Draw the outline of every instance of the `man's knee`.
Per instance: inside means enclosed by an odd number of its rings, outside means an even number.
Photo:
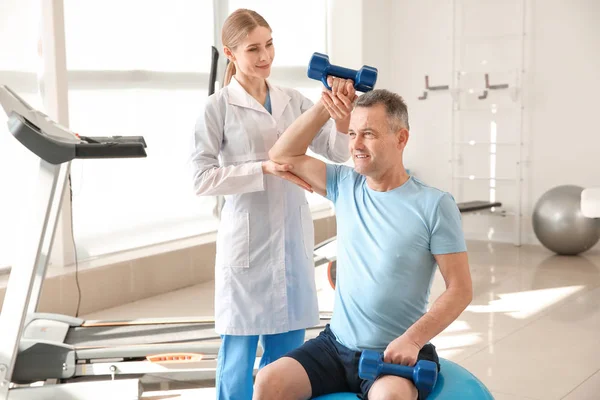
[[[294,359],[284,357],[261,369],[257,374],[254,387],[254,400],[269,400],[273,399],[280,400],[299,400],[311,398],[310,382],[302,366]]]
[[[369,391],[368,396],[369,400],[417,400],[418,396],[418,391],[412,382],[406,379],[394,376],[388,376],[384,376],[376,380]]]
[[[276,399],[278,394],[282,392],[285,385],[284,378],[279,370],[278,372],[272,363],[259,370],[255,380],[254,391],[254,399],[259,400],[263,400]]]

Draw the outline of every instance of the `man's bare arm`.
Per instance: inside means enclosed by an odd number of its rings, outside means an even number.
[[[270,150],[269,155],[271,160],[281,163],[282,157],[291,157],[304,155],[313,139],[326,122],[330,119],[330,115],[320,100],[309,109],[298,117],[285,131]]]
[[[273,147],[269,150],[269,158],[273,161],[280,164],[287,164],[292,166],[291,172],[312,186],[313,190],[322,196],[326,196],[326,165],[322,161],[306,155],[307,148],[322,127],[330,119],[330,114],[320,101],[296,119],[279,138]]]
[[[440,333],[455,320],[456,320],[472,300],[472,283],[469,266],[467,252],[438,255],[434,255],[446,284],[446,289],[438,299],[433,304],[429,311],[426,313],[405,332],[405,335],[421,347],[427,343],[434,337]]]

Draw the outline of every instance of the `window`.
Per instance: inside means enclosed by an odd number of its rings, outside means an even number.
[[[80,259],[195,235],[216,229],[216,222],[212,216],[215,199],[210,197],[198,198],[192,192],[192,176],[187,163],[196,118],[201,114],[208,91],[211,48],[214,42],[212,2],[191,0],[132,1],[102,0],[91,1],[65,0],[65,25],[69,87],[70,126],[73,131],[90,136],[127,135],[140,135],[146,138],[148,158],[143,159],[75,160],[72,165],[73,217],[75,241]]]
[[[259,13],[269,24],[272,30],[276,53],[273,67],[299,67],[304,70],[304,77],[306,77],[306,68],[311,56],[314,52],[324,53],[326,49],[326,32],[327,2],[322,0],[287,1],[273,0],[229,0],[229,13],[239,8],[251,9]]]
[[[208,72],[210,68],[210,47],[214,42],[212,1],[182,0],[159,0],[155,1],[139,0],[94,0],[90,1],[64,0],[65,20],[67,40],[67,63],[69,71],[130,71],[135,70],[173,72]]]
[[[14,263],[20,237],[19,232],[28,213],[26,208],[36,181],[39,164],[38,158],[13,138],[7,127],[7,117],[0,107],[0,272]],[[36,72],[38,68],[37,41],[39,18],[39,0],[5,0],[0,3],[0,74],[0,83],[8,86],[19,93],[23,98],[33,106],[42,109],[42,103],[38,92]]]

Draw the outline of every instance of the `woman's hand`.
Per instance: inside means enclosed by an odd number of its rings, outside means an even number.
[[[268,174],[280,177],[289,181],[312,193],[313,189],[309,184],[297,176],[290,172],[293,168],[293,165],[287,164],[279,164],[269,160],[262,163],[262,169],[264,174]]]

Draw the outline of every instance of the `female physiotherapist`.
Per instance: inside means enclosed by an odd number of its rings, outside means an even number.
[[[223,88],[208,98],[204,113],[197,123],[192,161],[194,172],[194,190],[198,196],[225,195],[225,200],[218,232],[215,271],[215,329],[222,337],[217,363],[216,385],[217,399],[252,399],[252,374],[259,338],[264,351],[260,366],[270,363],[303,343],[306,328],[319,324],[319,314],[314,274],[313,251],[314,243],[312,218],[302,185],[309,186],[287,171],[287,167],[268,161],[268,152],[278,138],[295,119],[314,104],[296,90],[274,86],[268,80],[274,56],[274,49],[270,26],[258,13],[240,8],[226,19],[222,31],[224,51],[229,61]],[[349,158],[347,130],[350,118],[334,122],[330,120],[313,140],[310,149],[334,162],[346,162]],[[296,179],[295,184],[288,179]]]

